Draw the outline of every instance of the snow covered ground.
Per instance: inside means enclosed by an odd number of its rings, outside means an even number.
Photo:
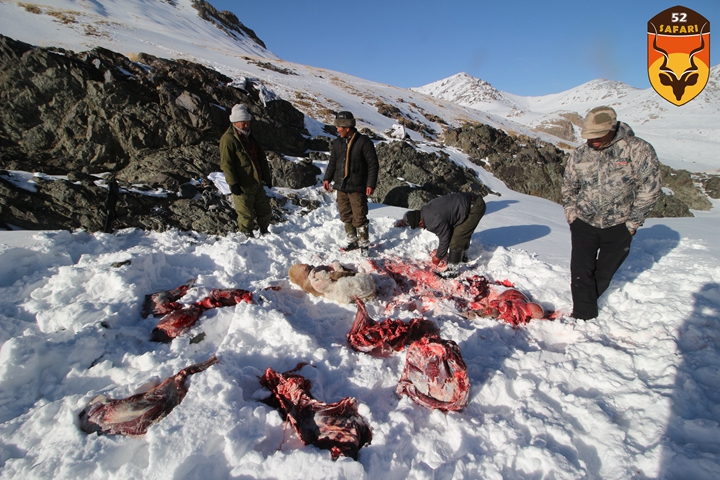
[[[596,321],[577,322],[564,316],[554,321],[538,320],[518,329],[490,318],[467,320],[452,303],[441,299],[423,314],[440,328],[442,337],[458,342],[471,379],[470,404],[458,414],[427,410],[393,393],[404,364],[404,352],[380,359],[348,348],[346,339],[356,308],[307,295],[288,281],[287,270],[293,263],[327,264],[336,259],[351,267],[370,269],[368,263],[352,253],[338,253],[344,233],[332,198],[316,187],[306,191],[323,202],[319,209],[271,228],[271,236],[248,240],[241,236],[216,237],[175,231],[158,233],[130,230],[113,233],[0,231],[0,471],[4,478],[173,478],[177,479],[240,478],[718,478],[720,474],[720,396],[717,392],[720,338],[720,251],[717,207],[692,219],[651,219],[635,236],[631,254],[601,301],[601,313]],[[511,191],[480,169],[480,177],[503,196],[487,196],[488,212],[473,237],[467,274],[479,273],[495,280],[509,280],[548,310],[569,312],[569,237],[560,206]],[[301,362],[310,363],[299,372],[312,381],[314,397],[328,403],[353,395],[374,432],[372,444],[361,449],[358,462],[345,457],[333,462],[328,451],[303,445],[274,409],[258,401],[269,393],[257,383],[265,368],[287,371]],[[97,393],[120,399],[144,390],[185,367],[216,354],[221,363],[189,379],[189,394],[179,406],[140,438],[88,435],[78,429],[78,414]],[[146,294],[179,286],[194,277],[198,282],[182,302],[196,301],[213,288],[243,288],[254,292],[255,302],[207,311],[191,331],[164,345],[148,341],[157,319],[141,319],[140,308]],[[393,227],[403,209],[372,205],[372,235],[380,244],[373,261],[399,260],[426,262],[437,241],[433,234]],[[414,318],[419,312],[386,307],[393,300],[387,290],[367,306],[373,319]],[[388,278],[375,271],[378,285],[387,285]],[[202,332],[206,336],[198,344],[190,341]],[[463,156],[455,151],[453,160],[463,162]]]

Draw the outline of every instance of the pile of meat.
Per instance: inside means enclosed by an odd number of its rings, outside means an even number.
[[[381,322],[376,322],[370,318],[362,301],[356,298],[358,308],[353,326],[347,337],[352,348],[364,352],[382,353],[400,350],[409,343],[404,370],[396,388],[397,395],[407,395],[418,404],[430,408],[446,411],[457,411],[465,407],[469,400],[469,390],[470,384],[466,366],[455,342],[440,338],[434,325],[429,320],[416,318],[408,322],[387,319]]]
[[[217,356],[211,356],[207,361],[194,364],[178,372],[147,392],[134,395],[124,399],[110,399],[103,395],[97,396],[91,400],[79,415],[80,427],[85,433],[114,434],[136,436],[145,434],[150,426],[168,415],[176,406],[180,404],[187,393],[188,389],[185,383],[187,377],[200,372],[219,362]]]
[[[310,394],[311,382],[295,372],[305,364],[300,364],[294,370],[281,374],[268,367],[260,381],[261,385],[269,389],[273,395],[266,402],[283,413],[287,422],[290,423],[304,444],[312,444],[322,449],[330,450],[333,460],[343,455],[357,460],[359,449],[372,441],[372,431],[366,421],[358,412],[356,398],[347,397],[337,402],[329,404],[314,399]]]
[[[194,284],[195,279],[191,279],[185,284],[173,290],[161,291],[146,296],[141,313],[144,319],[151,314],[156,317],[163,316],[151,333],[151,341],[168,343],[178,336],[186,332],[196,323],[203,312],[212,308],[234,306],[242,301],[252,303],[252,293],[246,290],[238,289],[213,289],[208,296],[194,303],[186,305],[177,302]]]
[[[458,310],[468,318],[487,317],[500,319],[516,327],[527,323],[533,319],[554,319],[554,312],[547,312],[537,303],[533,302],[524,294],[518,290],[508,281],[497,281],[492,285],[484,276],[476,275],[454,280],[443,279],[434,274],[432,265],[420,262],[404,261],[386,259],[372,263],[379,275],[392,278],[396,291],[388,292],[392,300],[387,303],[385,311],[390,312],[396,308],[415,310],[425,313],[436,307],[439,302],[449,300],[455,303]]]
[[[490,317],[500,319],[516,327],[528,323],[533,319],[552,319],[552,312],[546,313],[540,305],[529,300],[527,296],[515,288],[508,282],[503,282],[499,284],[508,288],[499,290],[490,286],[488,280],[483,276],[476,275],[459,281],[460,286],[465,288],[467,295],[470,299],[467,303],[465,314],[468,318],[481,317]]]

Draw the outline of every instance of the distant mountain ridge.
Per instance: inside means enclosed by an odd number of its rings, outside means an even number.
[[[616,109],[620,118],[630,124],[637,134],[654,144],[662,159],[674,167],[692,170],[717,170],[717,153],[720,143],[720,65],[711,68],[708,84],[698,97],[682,107],[676,107],[659,96],[652,88],[640,89],[621,82],[604,79],[597,79],[560,93],[534,97],[525,97],[498,90],[487,82],[463,72],[412,90],[454,103],[509,119],[538,131],[552,134],[572,144],[582,141],[579,135],[581,120],[585,113],[596,106],[606,104]]]

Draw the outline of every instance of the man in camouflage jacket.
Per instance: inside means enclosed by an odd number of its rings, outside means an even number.
[[[571,261],[571,289],[573,301],[573,317],[587,320],[598,316],[597,299],[608,287],[613,276],[629,254],[632,237],[653,209],[661,191],[661,178],[657,156],[653,147],[647,142],[637,137],[627,124],[617,121],[616,113],[611,107],[603,106],[592,109],[585,117],[581,135],[588,142],[574,151],[566,165],[562,190],[563,204],[567,221],[570,225],[572,246]]]

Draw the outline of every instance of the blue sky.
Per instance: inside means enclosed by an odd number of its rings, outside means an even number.
[[[718,65],[716,55],[720,53],[720,0],[642,1],[635,0],[592,2],[577,0],[536,1],[522,0],[467,1],[445,0],[326,1],[272,0],[241,2],[230,0],[209,0],[218,10],[230,10],[265,42],[269,50],[285,60],[347,73],[363,78],[405,88],[425,85],[463,71],[489,82],[497,89],[520,95],[541,95],[560,92],[597,78],[605,78],[624,82],[638,88],[650,88],[646,66],[647,50],[645,41],[648,20],[669,7],[680,5],[695,10],[711,22],[711,65]]]

